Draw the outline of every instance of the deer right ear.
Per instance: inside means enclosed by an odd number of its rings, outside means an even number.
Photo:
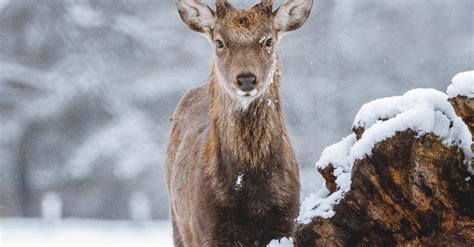
[[[298,29],[303,25],[308,18],[312,8],[313,0],[287,0],[283,5],[274,12],[274,21],[275,27],[278,33],[281,34]]]
[[[200,0],[176,0],[175,2],[179,13],[182,20],[187,24],[189,28],[193,30],[207,35],[213,30],[215,25],[214,14],[212,10]]]

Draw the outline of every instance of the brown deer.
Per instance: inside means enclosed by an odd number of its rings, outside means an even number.
[[[177,108],[172,121],[172,130],[166,158],[166,177],[169,195],[171,216],[176,246],[266,246],[271,240],[291,236],[299,207],[299,195],[300,189],[298,165],[288,137],[281,106],[279,89],[280,85],[280,61],[276,46],[283,34],[301,27],[309,16],[314,0],[288,0],[273,13],[271,0],[264,0],[248,10],[238,10],[225,0],[216,1],[215,11],[197,0],[175,0],[181,19],[193,30],[204,34],[214,45],[212,73],[207,84],[192,90],[185,95]]]

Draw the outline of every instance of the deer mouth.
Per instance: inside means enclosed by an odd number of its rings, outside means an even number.
[[[256,95],[257,95],[258,91],[257,89],[254,89],[250,91],[247,91],[245,92],[239,89],[237,90],[236,91],[236,92],[239,96],[244,97],[252,97]]]

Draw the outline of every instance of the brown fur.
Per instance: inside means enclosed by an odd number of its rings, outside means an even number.
[[[227,48],[220,50],[216,49],[213,67],[209,82],[205,85],[191,90],[181,101],[172,120],[172,130],[166,158],[166,177],[169,195],[171,216],[176,246],[266,246],[271,240],[291,236],[299,207],[299,196],[300,188],[297,162],[289,140],[281,107],[280,94],[280,62],[274,47],[265,47],[260,40],[264,37],[277,39],[277,31],[273,26],[271,4],[266,1],[249,10],[237,10],[224,1],[218,1],[215,14],[217,23],[211,25],[213,31],[208,34],[212,40],[218,38],[225,42]],[[228,92],[238,88],[238,84],[235,80],[236,75],[243,72],[251,72],[257,76],[257,89],[264,91],[242,109],[240,100]],[[186,6],[179,6],[183,20],[189,19],[188,24],[200,22],[184,11]],[[277,66],[273,74],[271,66]],[[273,79],[271,83],[266,83],[267,79]]]
[[[294,220],[299,209],[299,193],[300,189],[297,163],[287,136],[278,95],[279,82],[275,81],[269,89],[272,93],[259,100],[252,103],[246,112],[229,112],[225,106],[232,103],[222,90],[217,89],[215,80],[211,79],[209,84],[192,90],[186,95],[180,104],[173,119],[173,128],[167,155],[167,183],[169,188],[171,212],[176,246],[240,246],[265,246],[270,240],[288,236],[292,233]],[[274,109],[267,104],[266,97],[274,97]],[[240,187],[236,183],[239,175],[243,175]],[[223,98],[230,101],[224,102],[217,100]]]

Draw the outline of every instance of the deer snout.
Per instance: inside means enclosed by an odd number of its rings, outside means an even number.
[[[249,92],[255,89],[256,87],[256,77],[254,74],[250,73],[245,73],[237,76],[237,80],[239,85],[240,90],[244,92]]]

